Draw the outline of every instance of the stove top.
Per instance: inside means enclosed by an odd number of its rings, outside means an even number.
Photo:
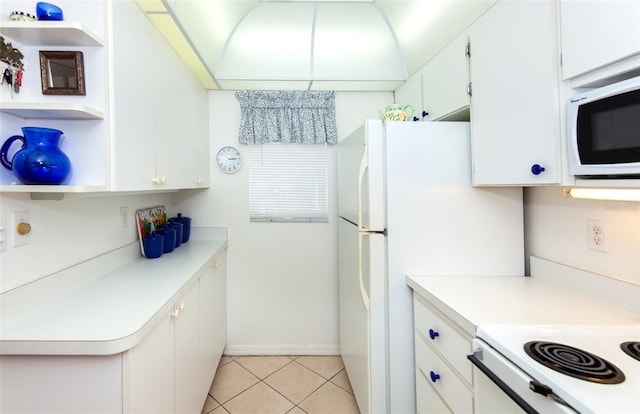
[[[620,346],[623,351],[633,358],[639,361],[640,361],[640,341],[629,341],[622,343]]]
[[[560,373],[574,377],[582,380],[604,384],[615,384],[623,382],[625,379],[624,373],[613,364],[601,357],[588,352],[584,350],[567,345],[554,342],[542,341],[531,341],[524,344],[524,349],[527,355],[538,362]]]
[[[476,335],[490,345],[534,379],[551,387],[553,391],[578,411],[584,413],[621,413],[640,412],[640,360],[637,359],[640,340],[640,325],[479,325]]]

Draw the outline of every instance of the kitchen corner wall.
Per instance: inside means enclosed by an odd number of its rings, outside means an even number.
[[[527,257],[533,255],[574,267],[631,283],[640,286],[640,202],[630,202],[587,200],[563,198],[559,187],[533,187],[524,189],[525,213],[525,244]],[[606,240],[608,251],[604,252],[588,249],[588,220],[601,221],[605,223]]]
[[[329,223],[249,223],[249,166],[247,161],[237,174],[225,175],[217,169],[214,158],[216,152],[225,145],[235,145],[247,158],[248,148],[238,143],[240,108],[233,91],[209,91],[210,110],[211,188],[207,190],[195,190],[183,191],[174,195],[175,208],[193,218],[192,226],[227,227],[229,240],[227,255],[228,323],[227,354],[339,354],[336,200],[335,147],[329,146]],[[339,139],[343,138],[359,126],[367,118],[379,118],[378,112],[394,101],[392,93],[365,92],[361,93],[337,92],[336,97],[337,124]]]
[[[29,193],[1,193],[0,198],[0,220],[5,220],[4,224],[8,234],[11,229],[11,216],[13,212],[29,211],[31,228],[29,245],[11,247],[12,236],[6,234],[7,250],[0,253],[0,293],[14,288],[129,244],[138,240],[136,224],[134,217],[137,209],[163,204],[171,213],[171,194],[117,195],[99,196],[95,194],[69,194],[61,201],[32,201]],[[128,207],[127,226],[123,228],[120,215],[120,207]]]

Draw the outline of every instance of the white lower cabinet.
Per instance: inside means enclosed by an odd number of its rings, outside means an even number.
[[[96,413],[110,414],[122,412],[122,379],[122,361],[121,354],[104,356],[28,355],[0,355],[0,413],[44,413],[77,414]],[[156,390],[148,383],[149,391],[155,394]],[[156,368],[150,367],[149,373]],[[161,413],[161,411],[146,411]]]
[[[414,319],[416,378],[416,392],[417,412],[422,413],[469,413],[473,412],[473,390],[472,367],[466,356],[471,353],[472,343],[472,337],[463,332],[456,324],[438,311],[429,306],[422,298],[414,295]]]
[[[443,401],[430,383],[429,374],[425,374],[421,369],[416,368],[416,406],[418,414],[451,414],[452,412],[444,401]]]
[[[0,355],[0,413],[63,413],[67,414],[94,413],[159,413],[197,414],[201,411],[226,343],[226,289],[225,248],[208,261],[190,280],[170,306],[161,309],[162,314],[142,340],[130,349],[113,355]]]
[[[124,393],[123,412],[130,413],[152,412],[157,413],[172,413],[175,406],[174,380],[175,376],[174,355],[174,323],[171,315],[167,314],[146,337],[141,343],[123,354],[123,387]]]
[[[223,252],[212,259],[199,273],[197,282],[192,285],[181,298],[174,303],[172,309],[142,342],[124,354],[125,397],[128,393],[128,401],[123,412],[134,413],[148,412],[159,413],[200,413],[226,343],[226,276]]]
[[[202,353],[200,366],[198,370],[201,376],[199,383],[199,395],[206,395],[209,389],[219,362],[223,354],[226,343],[226,263],[224,254],[219,254],[204,271],[200,279],[200,344]]]

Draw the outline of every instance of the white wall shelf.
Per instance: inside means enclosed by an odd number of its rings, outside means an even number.
[[[12,115],[27,119],[45,119],[88,120],[95,120],[104,119],[104,113],[88,106],[79,104],[67,103],[33,103],[11,102],[0,102],[0,111]]]
[[[0,192],[27,193],[44,193],[42,194],[51,193],[85,193],[104,192],[108,190],[107,186],[100,186],[98,185],[94,186],[72,185],[32,185],[17,184],[13,185],[0,185]],[[39,196],[41,197],[36,196],[35,199],[57,199],[61,197],[49,197],[45,195]]]
[[[32,21],[28,22],[18,21],[2,21],[0,24],[0,33],[12,40],[27,46],[34,46],[38,45],[47,46],[58,46],[62,45],[71,46],[102,46],[104,42],[87,28],[77,22],[55,21]]]

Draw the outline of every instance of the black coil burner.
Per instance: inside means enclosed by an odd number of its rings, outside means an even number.
[[[630,342],[625,342],[620,345],[620,347],[625,353],[629,355],[633,358],[640,361],[640,341],[628,341]]]
[[[602,358],[580,349],[566,345],[552,342],[540,341],[533,341],[525,344],[524,347],[525,352],[536,361],[558,372],[586,381],[605,384],[615,384],[623,382],[625,379],[623,372],[614,365]]]

